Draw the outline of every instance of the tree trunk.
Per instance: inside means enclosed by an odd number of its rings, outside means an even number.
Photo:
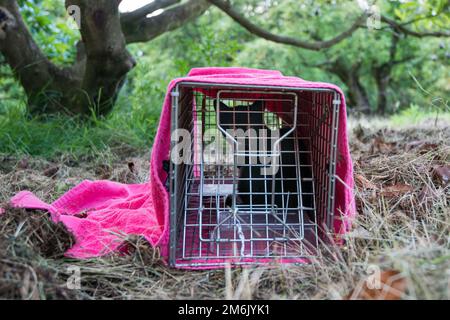
[[[348,97],[349,95],[349,104],[362,111],[370,113],[372,109],[370,103],[367,92],[360,80],[358,74],[349,74],[345,82],[349,89]]]
[[[338,59],[327,67],[327,70],[335,74],[345,83],[349,90],[347,95],[348,99],[348,105],[363,111],[370,112],[371,108],[370,101],[366,90],[361,81],[359,77],[359,70],[360,66],[356,65],[349,67],[347,65],[344,61]]]
[[[10,0],[0,0],[0,10],[6,17],[7,26],[3,31],[3,36],[0,40],[0,51],[20,82],[28,98],[30,111],[33,112],[39,110],[51,112],[62,107],[58,104],[64,103],[64,98],[60,93],[65,92],[69,89],[79,86],[81,80],[67,70],[61,69],[52,64],[42,52],[34,41],[21,17],[16,1]]]
[[[84,75],[79,89],[71,93],[72,97],[71,105],[75,107],[84,114],[94,111],[97,114],[107,114],[112,108],[116,100],[119,91],[124,81],[126,74],[135,66],[136,62],[127,50],[124,36],[121,29],[120,16],[118,8],[118,1],[104,0],[93,1],[85,0],[68,0],[65,5],[76,5],[80,7],[82,20],[80,32],[83,40],[83,51],[85,55]]]
[[[201,15],[210,5],[203,0],[189,0],[175,7],[170,7],[182,1],[178,0],[158,0],[131,13],[120,15],[118,8],[121,0],[65,0],[66,7],[74,5],[80,7],[82,41],[77,44],[77,58],[74,64],[68,68],[58,67],[47,58],[34,40],[21,16],[16,0],[0,0],[0,51],[24,89],[28,99],[29,112],[33,114],[62,113],[73,115],[78,114],[86,116],[94,115],[104,115],[111,111],[128,72],[135,66],[136,62],[126,48],[127,43],[151,40],[163,33],[180,27],[184,23]],[[151,12],[171,6],[162,13],[153,17],[147,17]]]
[[[3,40],[0,40],[0,50],[27,94],[29,110],[32,114],[53,113],[58,112],[88,115],[92,112],[98,115],[105,114],[110,111],[114,103],[125,76],[136,63],[126,49],[126,44],[121,29],[120,18],[117,1],[104,0],[96,1],[81,0],[77,1],[67,1],[65,5],[76,5],[80,7],[82,19],[81,32],[83,40],[79,45],[78,63],[71,68],[60,68],[50,62],[34,41],[21,16],[16,1],[10,0],[0,0],[3,12],[8,13],[10,22]]]
[[[387,92],[390,82],[391,77],[390,76],[390,71],[387,66],[379,68],[374,70],[374,76],[377,87],[377,112],[381,115],[386,115],[388,100],[387,96]]]

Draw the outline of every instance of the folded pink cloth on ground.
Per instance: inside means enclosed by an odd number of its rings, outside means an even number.
[[[108,254],[118,249],[127,235],[137,235],[145,237],[153,246],[160,248],[163,258],[167,258],[169,241],[169,195],[164,185],[168,174],[163,168],[163,162],[169,159],[171,127],[171,91],[180,82],[185,81],[207,83],[257,85],[309,88],[326,88],[333,89],[340,93],[343,102],[341,106],[338,139],[339,159],[336,170],[338,181],[336,185],[336,215],[340,217],[335,220],[335,231],[340,235],[348,231],[356,211],[353,193],[353,168],[348,146],[346,121],[347,121],[345,100],[342,91],[336,86],[331,84],[306,81],[300,78],[283,76],[279,71],[275,71],[240,68],[199,68],[191,70],[187,77],[173,80],[169,85],[162,109],[159,127],[153,146],[150,169],[150,179],[148,183],[137,185],[128,185],[107,181],[84,181],[51,204],[44,203],[30,192],[26,191],[21,192],[11,199],[11,203],[14,207],[46,210],[50,212],[53,221],[63,223],[74,235],[76,243],[65,255],[75,258],[90,258]]]

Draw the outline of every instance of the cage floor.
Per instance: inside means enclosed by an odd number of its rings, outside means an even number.
[[[216,265],[226,263],[240,264],[264,262],[280,259],[295,262],[305,262],[301,259],[314,255],[317,244],[317,225],[308,215],[291,210],[285,211],[278,209],[273,210],[262,205],[246,206],[237,206],[237,210],[234,214],[225,204],[226,195],[204,197],[201,204],[199,195],[200,179],[194,179],[187,197],[187,209],[178,234],[177,264],[183,264]],[[217,185],[218,188],[227,189],[227,185]]]

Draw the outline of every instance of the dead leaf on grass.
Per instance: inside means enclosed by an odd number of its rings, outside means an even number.
[[[60,168],[58,166],[55,166],[51,167],[47,169],[43,172],[43,175],[50,178],[54,177],[58,172]]]
[[[378,187],[364,176],[360,174],[355,174],[355,178],[356,184],[364,189],[374,190],[378,190]]]
[[[388,187],[383,187],[381,194],[382,195],[389,198],[398,197],[413,191],[413,187],[405,184],[395,184],[397,185],[386,186]]]
[[[374,139],[374,140],[371,147],[371,154],[380,153],[386,154],[384,153],[390,153],[396,145],[396,143],[391,143],[385,142],[384,138],[379,136]]]
[[[407,282],[405,277],[397,270],[385,270],[379,275],[379,279],[368,278],[350,293],[346,298],[346,300],[400,300],[405,294],[407,287]],[[376,275],[372,275],[369,277],[373,277]]]
[[[450,166],[435,166],[433,169],[433,174],[440,182],[443,186],[447,186],[449,184],[450,180]]]
[[[406,145],[406,151],[410,151],[414,149],[422,153],[431,151],[435,150],[440,146],[436,143],[435,143],[428,141],[421,140],[418,140],[411,142]]]

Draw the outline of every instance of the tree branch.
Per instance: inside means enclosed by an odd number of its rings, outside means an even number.
[[[48,60],[33,39],[24,22],[19,12],[19,8],[17,2],[14,0],[0,0],[0,14],[2,27],[0,30],[0,50],[5,57],[8,63],[15,72],[20,72],[24,68],[33,64],[40,63],[48,64]]]
[[[270,32],[256,25],[235,10],[229,2],[225,0],[207,0],[213,4],[229,16],[236,22],[238,23],[248,31],[264,39],[278,43],[290,45],[310,50],[319,51],[319,50],[329,48],[339,43],[353,34],[361,25],[368,15],[364,14],[360,17],[346,30],[332,39],[323,41],[311,42],[306,41],[295,38],[285,36],[281,36]]]
[[[67,70],[59,68],[50,62],[34,40],[21,16],[17,2],[14,0],[0,0],[0,11],[2,12],[3,22],[7,22],[6,19],[15,21],[7,24],[7,28],[2,28],[2,36],[0,39],[0,51],[16,77],[19,81],[24,89],[29,99],[30,109],[33,109],[35,102],[43,92],[43,88],[46,87],[50,90],[60,90],[63,83],[69,86],[75,86],[79,83],[79,79],[74,78]]]
[[[121,16],[121,21],[123,22],[127,22],[139,20],[146,17],[148,15],[160,9],[163,9],[178,3],[182,0],[156,0],[142,7],[131,12],[123,13]]]
[[[156,16],[135,21],[122,21],[122,27],[127,43],[145,42],[153,39],[166,32],[174,30],[180,27],[189,21],[201,16],[207,9],[210,6],[209,3],[203,0],[189,0],[179,5],[165,10],[160,14]]]
[[[399,35],[394,33],[392,36],[389,57],[389,61],[380,67],[383,68],[388,68],[389,72],[391,69],[397,65],[413,60],[416,56],[410,55],[406,56],[399,59],[396,59],[397,52],[400,39]]]
[[[450,33],[446,32],[438,31],[430,31],[418,32],[407,28],[404,24],[400,24],[395,21],[392,19],[385,16],[381,16],[381,21],[386,23],[399,32],[408,35],[420,38],[427,37],[450,37]]]

